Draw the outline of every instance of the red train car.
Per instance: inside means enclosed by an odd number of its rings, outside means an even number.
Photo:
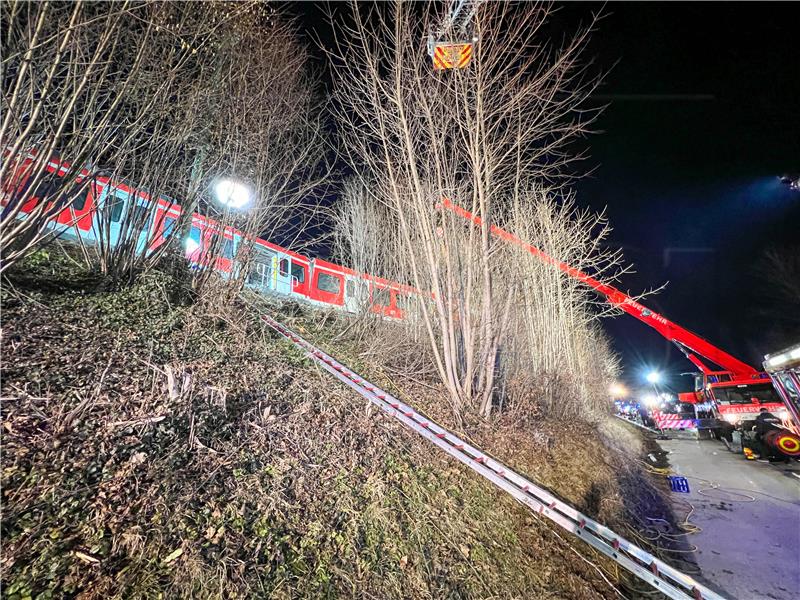
[[[240,230],[222,224],[211,218],[194,212],[186,239],[181,242],[187,259],[195,265],[210,266],[225,276],[238,274],[237,269],[246,268],[245,285],[261,292],[300,297],[314,304],[352,313],[368,310],[385,318],[402,319],[407,316],[407,304],[419,293],[410,287],[367,274],[362,274],[323,259],[313,259],[260,238],[247,240]],[[152,199],[147,193],[124,181],[100,177],[84,181],[92,175],[84,168],[75,178],[76,186],[85,185],[70,206],[53,214],[49,226],[60,236],[79,238],[85,243],[97,243],[102,228],[103,235],[113,246],[131,226],[135,226],[141,251],[152,251],[165,243],[176,231],[183,209],[177,202],[164,197],[158,197],[155,210],[151,210]],[[32,196],[27,188],[36,155],[30,155],[12,173],[2,191],[3,215],[13,210],[21,220],[37,207],[42,197],[51,197],[56,187],[63,187],[55,178],[67,176],[71,170],[68,163],[53,158],[47,165],[47,172]],[[67,203],[68,199],[56,198],[51,203]],[[26,200],[21,207],[15,201],[22,198]]]

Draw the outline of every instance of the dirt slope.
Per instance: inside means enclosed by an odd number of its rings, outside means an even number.
[[[463,598],[618,598],[606,579],[614,580],[614,568],[581,545],[571,546],[514,501],[375,412],[265,330],[251,312],[236,305],[175,300],[175,280],[155,273],[133,288],[120,292],[90,292],[94,283],[39,257],[2,288],[2,588],[6,598],[235,598],[252,597]],[[612,521],[626,518],[622,495],[613,486],[618,477],[620,456],[589,428],[563,425],[566,434],[532,442],[515,433],[496,439],[490,451],[513,462],[586,510]],[[474,429],[476,442],[492,441],[490,429]]]

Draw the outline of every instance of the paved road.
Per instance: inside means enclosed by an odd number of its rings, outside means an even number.
[[[776,465],[746,461],[743,456],[730,453],[722,443],[711,440],[674,439],[658,441],[664,451],[670,452],[667,457],[674,473],[688,478],[691,494],[673,493],[673,497],[687,500],[696,509],[689,521],[702,528],[701,532],[688,536],[688,541],[697,546],[696,559],[708,584],[730,598],[741,600],[769,599],[774,600],[794,600],[800,597],[800,479],[792,474],[800,472],[799,466]],[[675,501],[676,514],[681,518],[687,514],[688,505]]]

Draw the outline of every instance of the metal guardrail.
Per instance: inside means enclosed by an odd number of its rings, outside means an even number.
[[[271,317],[262,314],[263,320],[283,337],[305,351],[307,356],[340,381],[414,431],[509,494],[536,513],[547,518],[581,539],[654,588],[669,597],[678,600],[726,600],[722,596],[704,586],[691,577],[681,572],[560,500],[550,493],[463,440],[351,370]]]
[[[635,420],[631,419],[618,415],[613,415],[617,418],[627,423],[657,435],[661,435],[662,432],[637,422]]]

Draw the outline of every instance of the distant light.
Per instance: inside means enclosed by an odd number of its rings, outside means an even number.
[[[661,374],[657,371],[651,371],[646,374],[646,380],[650,383],[655,384],[660,382],[661,380]]]
[[[185,247],[188,254],[192,254],[200,248],[200,246],[198,242],[191,238],[187,238],[185,242]]]
[[[214,189],[217,200],[222,204],[234,210],[242,209],[250,203],[251,199],[250,190],[243,184],[230,179],[222,179],[215,184]]]
[[[619,383],[614,383],[609,387],[609,392],[612,398],[623,398],[628,395],[628,391],[625,386]]]
[[[780,181],[794,191],[800,191],[800,175],[794,174],[786,174],[779,177]]]

